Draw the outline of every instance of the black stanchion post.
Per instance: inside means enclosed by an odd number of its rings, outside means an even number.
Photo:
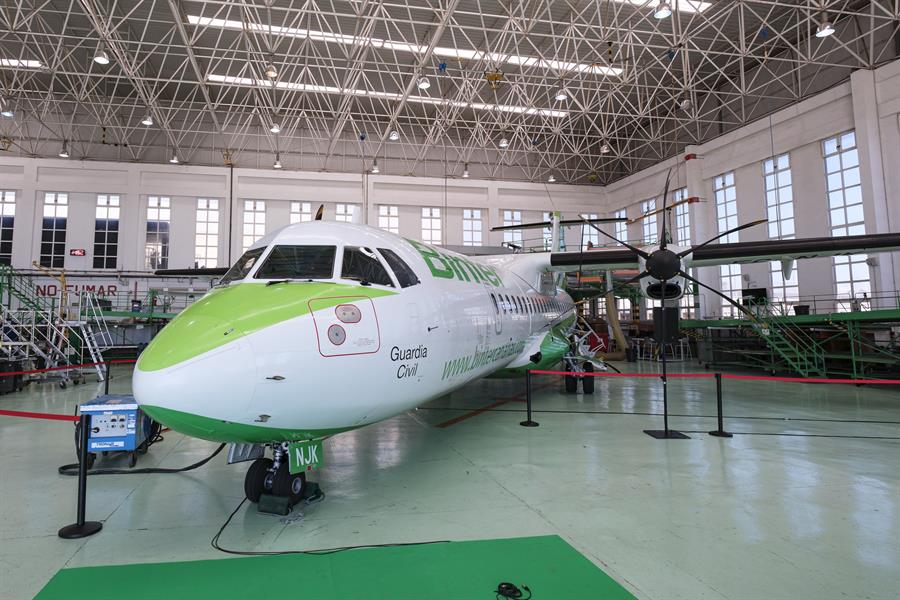
[[[709,432],[709,435],[719,437],[732,438],[732,434],[724,430],[723,425],[723,406],[722,383],[722,373],[715,373],[716,384],[717,404],[717,430]]]
[[[102,530],[102,523],[94,521],[85,521],[86,499],[86,488],[88,464],[88,445],[90,422],[90,415],[82,414],[80,418],[79,427],[80,427],[79,436],[80,446],[79,459],[77,514],[77,522],[61,528],[58,533],[59,537],[67,539],[77,539],[92,535]]]
[[[526,427],[536,427],[540,424],[532,420],[532,374],[530,370],[528,370],[525,377],[526,383],[526,392],[527,420],[520,422],[520,425]]]
[[[111,365],[107,362],[105,365],[104,389],[104,394],[107,395],[109,394],[110,377]]]

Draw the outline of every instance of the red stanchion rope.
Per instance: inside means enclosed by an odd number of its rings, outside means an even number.
[[[0,416],[9,416],[27,418],[64,421],[77,421],[81,418],[77,416],[52,413],[41,413],[22,411],[0,410]]]
[[[117,359],[108,361],[90,363],[86,363],[75,365],[67,365],[34,370],[20,371],[0,372],[0,378],[18,375],[26,375],[79,369],[105,365],[126,364],[136,363],[137,359]]]
[[[900,380],[860,379],[814,378],[790,377],[754,375],[721,374],[723,379],[808,383],[850,384],[869,385],[900,385]],[[531,370],[531,374],[539,374],[581,377],[623,377],[646,378],[661,378],[661,373],[626,373],[555,371],[547,370]],[[667,378],[715,378],[715,373],[669,373]]]

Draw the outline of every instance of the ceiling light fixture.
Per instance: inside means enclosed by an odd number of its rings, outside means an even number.
[[[20,68],[27,69],[40,69],[44,68],[44,64],[40,61],[34,60],[8,59],[0,59],[0,67]]]
[[[568,94],[566,88],[561,86],[556,92],[554,98],[558,101],[564,101],[568,99]]]
[[[609,154],[610,152],[610,147],[607,143],[603,143],[601,146],[600,151],[601,154]]]
[[[111,60],[108,54],[105,50],[101,49],[93,56],[93,61],[96,63],[104,66],[110,64]]]
[[[393,141],[397,141],[400,139],[400,135],[398,131],[394,130],[392,130],[389,135],[389,140]]]
[[[680,108],[684,111],[689,111],[692,106],[692,102],[689,98],[685,98],[681,100],[680,104]]]
[[[371,171],[372,174],[378,174],[380,171],[378,164],[377,158],[373,160]]]
[[[466,162],[464,165],[464,169],[462,174],[462,178],[469,178],[469,164]]]
[[[426,76],[420,76],[417,81],[417,86],[419,89],[426,90],[430,87],[431,84]]]
[[[278,123],[272,123],[271,127],[269,129],[271,133],[276,134],[280,133],[281,129],[281,125]]]
[[[373,90],[346,88],[281,81],[272,82],[261,79],[210,74],[206,79],[209,83],[216,83],[269,89],[273,88],[301,92],[308,92],[341,95],[363,96],[391,101],[399,101],[403,99],[403,94],[399,93]],[[454,107],[474,110],[531,115],[537,115],[558,118],[567,117],[571,112],[564,110],[516,105],[494,104],[478,102],[470,102],[418,95],[410,95],[405,99],[409,103],[415,103]]]
[[[662,0],[658,3],[653,15],[656,19],[664,19],[670,17],[672,14],[672,10],[669,2]]]
[[[815,35],[818,38],[825,38],[830,36],[835,33],[834,27],[828,19],[827,12],[823,11],[820,16],[820,19]]]
[[[4,99],[0,96],[0,116],[7,118],[13,118],[15,115],[15,111],[13,107],[12,102],[8,99]]]
[[[265,74],[269,79],[274,79],[278,76],[278,71],[273,63],[271,63],[266,67]]]
[[[179,160],[177,156],[177,153],[173,153],[172,157],[168,161],[172,164],[179,164]]]
[[[243,21],[219,19],[194,15],[187,15],[188,24],[211,28],[227,29],[241,32],[248,31],[271,36],[300,38],[314,41],[352,46],[366,45],[379,49],[423,55],[429,52],[429,46],[377,38],[342,34],[324,31],[311,30]],[[434,56],[443,57],[473,62],[481,61],[493,64],[504,63],[524,67],[539,67],[560,72],[583,72],[616,76],[622,73],[621,68],[598,64],[577,63],[522,55],[437,46],[430,52]],[[711,3],[695,0],[680,0],[678,9],[684,12],[699,12],[709,7]],[[629,0],[642,6],[648,0]]]
[[[140,123],[145,126],[149,127],[154,125],[154,121],[151,114],[147,113],[143,118]]]
[[[280,159],[280,153],[276,151],[275,160],[272,167],[275,169],[282,169],[282,165]]]
[[[502,137],[500,141],[499,142],[499,147],[503,149],[507,148],[509,145],[509,141],[506,137]]]
[[[62,147],[59,153],[59,157],[62,158],[69,158],[69,156],[68,145],[67,140],[64,139],[62,143]]]
[[[556,180],[555,176],[551,173],[547,181],[549,182],[547,183],[555,183],[556,181]]]

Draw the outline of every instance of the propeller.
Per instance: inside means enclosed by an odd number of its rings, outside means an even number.
[[[698,245],[696,245],[678,254],[678,257],[681,258],[692,253],[697,249],[706,246],[714,241],[731,234],[760,224],[766,223],[769,219],[762,219],[754,221],[736,227],[726,231]]]
[[[650,258],[650,254],[641,249],[631,245],[626,242],[618,240],[616,237],[606,232],[595,225],[591,221],[586,218],[583,218],[583,222],[594,228],[596,231],[630,250],[634,253],[646,260]]]

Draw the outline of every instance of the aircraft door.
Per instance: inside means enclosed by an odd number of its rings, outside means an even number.
[[[491,305],[490,310],[490,316],[488,320],[488,328],[490,328],[490,323],[493,322],[493,330],[496,335],[501,335],[503,327],[502,314],[502,301],[498,293],[490,286],[485,284],[485,289],[489,296]]]

